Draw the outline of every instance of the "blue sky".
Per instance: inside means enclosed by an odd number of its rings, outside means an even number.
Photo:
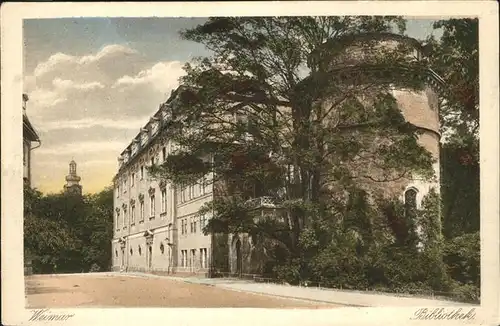
[[[34,165],[33,170],[34,186],[45,192],[59,192],[62,188],[70,159],[76,159],[85,192],[96,192],[109,184],[117,168],[117,156],[138,132],[140,128],[177,85],[177,79],[183,74],[182,65],[196,56],[204,56],[209,53],[202,45],[180,39],[179,30],[193,27],[204,22],[205,18],[70,18],[62,19],[24,20],[24,90],[29,94],[28,115],[39,132],[43,145],[34,151]],[[424,39],[433,32],[432,20],[413,20],[408,20],[406,34],[417,39]]]

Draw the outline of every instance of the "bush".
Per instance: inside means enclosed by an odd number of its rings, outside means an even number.
[[[456,285],[452,293],[453,298],[458,301],[473,303],[479,303],[480,299],[480,288],[477,286],[473,284],[465,284],[463,285]]]
[[[90,268],[89,272],[97,272],[101,271],[101,267],[98,264],[94,263],[93,263]]]
[[[447,241],[444,250],[444,256],[443,258],[448,270],[450,276],[460,284],[472,284],[479,288],[480,284],[480,237],[479,232],[475,232],[455,237]]]

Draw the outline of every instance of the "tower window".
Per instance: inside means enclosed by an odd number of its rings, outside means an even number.
[[[406,217],[413,219],[416,217],[417,207],[417,201],[416,199],[418,191],[414,188],[410,188],[404,193],[405,211]]]

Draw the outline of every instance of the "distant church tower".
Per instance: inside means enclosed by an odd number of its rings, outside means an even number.
[[[79,183],[81,179],[77,174],[76,172],[76,168],[77,164],[73,159],[69,164],[69,173],[66,177],[66,184],[64,185],[64,189],[65,193],[69,193],[79,195],[83,194],[82,193],[82,187]]]

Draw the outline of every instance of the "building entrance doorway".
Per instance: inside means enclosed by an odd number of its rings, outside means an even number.
[[[238,239],[235,246],[236,248],[236,270],[237,276],[241,276],[242,272],[242,264],[241,245],[241,241]]]

